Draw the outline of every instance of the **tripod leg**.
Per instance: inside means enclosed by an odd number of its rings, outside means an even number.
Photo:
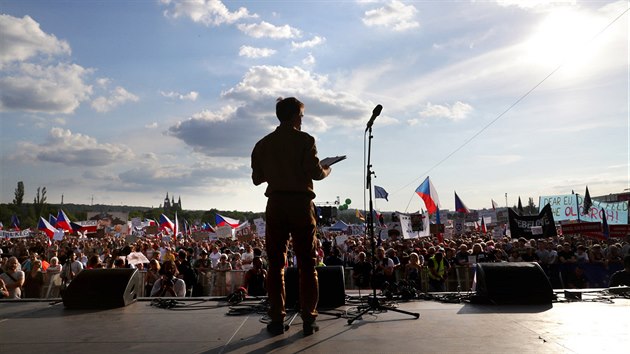
[[[400,313],[409,315],[415,317],[415,319],[418,319],[420,316],[420,314],[407,311],[395,308],[388,307],[386,306],[381,306],[381,308],[386,310]]]
[[[299,311],[295,311],[291,316],[288,321],[285,321],[284,327],[285,331],[288,331],[290,327],[296,318],[299,314]]]
[[[347,320],[349,326],[350,325],[356,320],[362,318],[362,316],[371,310],[373,309],[369,306],[367,307],[352,318]]]

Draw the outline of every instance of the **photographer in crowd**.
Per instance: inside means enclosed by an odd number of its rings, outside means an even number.
[[[162,266],[162,274],[160,279],[155,282],[151,292],[151,297],[184,297],[186,294],[186,285],[183,279],[177,278],[177,268],[175,262],[170,260],[164,262]]]

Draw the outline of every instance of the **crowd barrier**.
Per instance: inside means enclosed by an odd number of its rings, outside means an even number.
[[[607,267],[597,264],[572,264],[568,265],[542,265],[543,269],[549,278],[553,288],[558,289],[567,288],[567,278],[579,265],[584,271],[590,288],[602,288],[608,286],[610,275],[616,271],[624,268],[621,264],[614,264]],[[245,270],[233,270],[224,272],[212,271],[199,274],[195,293],[199,296],[214,296],[219,297],[231,294],[244,284]],[[446,292],[466,292],[472,290],[475,272],[475,267],[456,266],[451,268],[445,282]],[[62,290],[62,280],[59,272],[44,272],[44,284],[42,288],[41,298],[59,298]],[[359,289],[354,281],[352,267],[344,267],[345,289]],[[418,289],[423,292],[428,291],[429,270],[424,266],[420,274]],[[138,279],[137,288],[144,289],[146,270],[141,270]],[[404,279],[404,270],[399,268],[395,272],[397,282]],[[142,295],[147,297],[151,294],[145,293]]]

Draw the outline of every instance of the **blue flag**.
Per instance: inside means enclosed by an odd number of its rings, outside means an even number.
[[[374,188],[375,198],[387,199],[385,200],[388,201],[388,194],[385,190],[384,188],[374,185]]]

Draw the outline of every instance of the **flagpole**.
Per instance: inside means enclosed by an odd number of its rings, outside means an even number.
[[[576,195],[576,212],[578,220],[578,222],[581,222],[580,216],[579,205],[579,197],[578,199],[579,194],[577,192]]]

